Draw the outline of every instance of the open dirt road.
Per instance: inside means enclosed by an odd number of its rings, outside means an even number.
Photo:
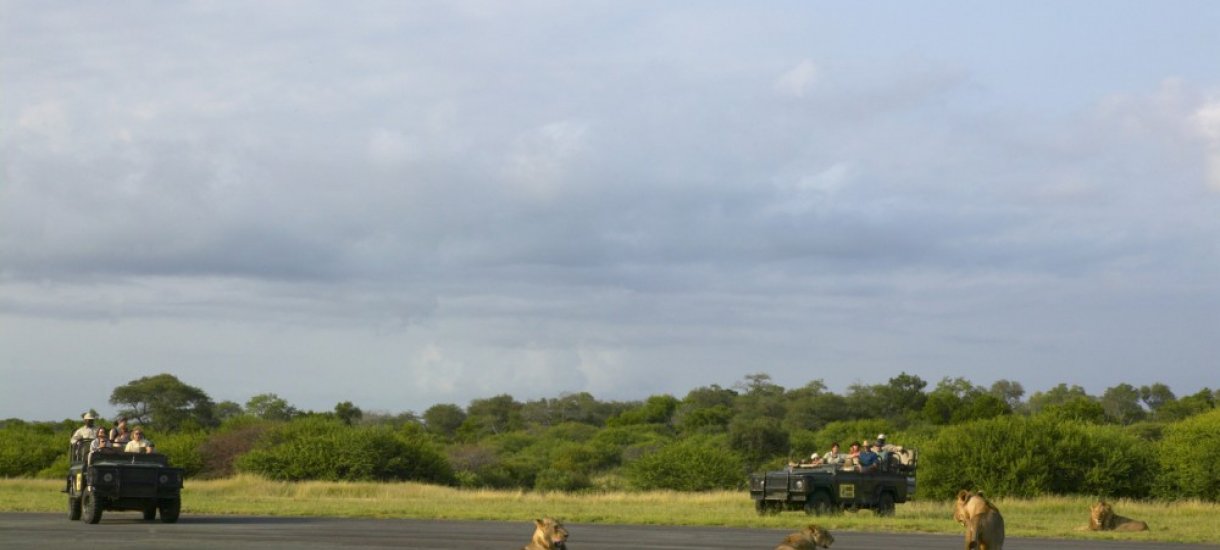
[[[494,549],[516,550],[529,541],[533,529],[531,522],[503,522],[256,517],[183,515],[178,523],[170,525],[143,521],[137,513],[108,512],[97,526],[68,520],[65,514],[0,513],[0,549],[116,548],[128,549],[216,549],[401,548],[447,550]],[[572,550],[652,549],[665,550],[758,549],[771,550],[790,530],[701,527],[673,527],[567,524],[572,537],[567,547]],[[899,548],[919,550],[961,548],[961,535],[890,534],[835,532],[834,550]],[[1220,546],[1100,541],[1068,541],[1009,538],[1005,550],[1170,550],[1216,549]]]

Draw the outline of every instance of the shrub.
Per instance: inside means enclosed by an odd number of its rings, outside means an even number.
[[[184,469],[184,476],[191,477],[198,475],[204,467],[204,459],[201,450],[208,438],[204,432],[195,431],[156,436],[156,439],[150,438],[155,444],[156,451],[169,457],[171,465]]]
[[[388,427],[350,427],[338,420],[321,417],[306,417],[278,427],[270,432],[258,446],[237,460],[238,470],[256,473],[272,479],[293,481],[302,480],[356,481],[375,480],[411,480],[448,483],[453,481],[452,471],[444,457],[424,439],[401,437]]]
[[[210,435],[200,450],[203,463],[202,469],[199,475],[204,478],[221,478],[230,476],[236,473],[236,460],[257,446],[267,432],[274,427],[276,423],[262,420],[252,416],[242,415],[224,423],[218,431]]]
[[[1116,497],[1141,497],[1147,495],[1151,483],[1150,456],[1142,441],[1123,432],[1120,428],[1080,424],[1061,420],[1052,415],[1040,415],[1033,417],[1001,417],[944,428],[922,451],[920,462],[921,493],[937,498],[948,498],[960,488],[980,489],[994,496],[1030,497],[1048,494],[1091,494]]]
[[[662,447],[657,452],[645,455],[627,465],[625,473],[632,486],[641,490],[663,489],[693,491],[733,488],[744,480],[744,463],[742,457],[729,449],[724,437],[695,436]]]
[[[1220,454],[1220,409],[1194,416],[1166,427],[1158,454],[1160,466],[1155,484],[1155,494],[1161,497],[1175,499],[1193,497],[1211,501],[1220,500],[1220,465],[1216,459]]]
[[[18,422],[10,422],[0,432],[0,477],[28,477],[36,475],[56,462],[58,457],[67,455],[70,432],[57,433],[51,425]],[[66,469],[60,475],[66,474]]]

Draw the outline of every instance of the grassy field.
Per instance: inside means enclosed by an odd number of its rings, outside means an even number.
[[[394,518],[420,518],[523,521],[550,514],[570,523],[640,524],[796,528],[812,521],[802,513],[791,512],[765,517],[756,516],[749,496],[743,492],[680,493],[669,492],[578,494],[464,490],[411,483],[334,483],[328,482],[282,483],[245,476],[221,480],[188,481],[183,498],[183,514],[217,514]],[[1090,497],[1049,497],[1029,500],[1001,499],[995,502],[1004,514],[1009,536],[1220,543],[1220,529],[1216,528],[1220,504],[1186,501],[1168,503],[1118,500],[1113,503],[1118,514],[1147,521],[1152,530],[1144,533],[1100,533],[1077,530],[1087,522]],[[833,530],[946,533],[961,533],[961,529],[951,518],[951,504],[947,501],[900,503],[894,517],[880,518],[867,511],[817,518],[816,522]],[[8,479],[0,481],[0,511],[57,512],[66,510],[61,481]]]

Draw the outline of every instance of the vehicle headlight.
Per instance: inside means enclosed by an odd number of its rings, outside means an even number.
[[[162,484],[166,484],[168,483],[170,479],[168,475],[162,474],[159,478],[159,482]]]
[[[797,480],[795,484],[795,487],[798,489],[802,489],[803,487],[803,480]]]
[[[111,473],[105,473],[102,477],[103,482],[109,483],[113,482],[115,476]]]

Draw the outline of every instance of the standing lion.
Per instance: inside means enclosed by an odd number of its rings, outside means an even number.
[[[835,539],[827,530],[815,524],[810,524],[801,530],[788,535],[774,550],[814,550],[818,548],[829,548]]]
[[[1144,531],[1149,530],[1147,522],[1136,520],[1115,514],[1111,506],[1103,500],[1099,500],[1090,507],[1090,518],[1088,529],[1094,531]]]
[[[560,522],[550,517],[544,517],[546,518],[534,520],[536,528],[530,543],[522,548],[522,550],[566,550],[566,541],[569,537],[569,533]]]
[[[966,527],[965,538],[965,550],[1002,550],[1005,537],[1005,531],[1004,520],[998,509],[980,493],[972,493],[962,489],[955,498],[954,519]]]

